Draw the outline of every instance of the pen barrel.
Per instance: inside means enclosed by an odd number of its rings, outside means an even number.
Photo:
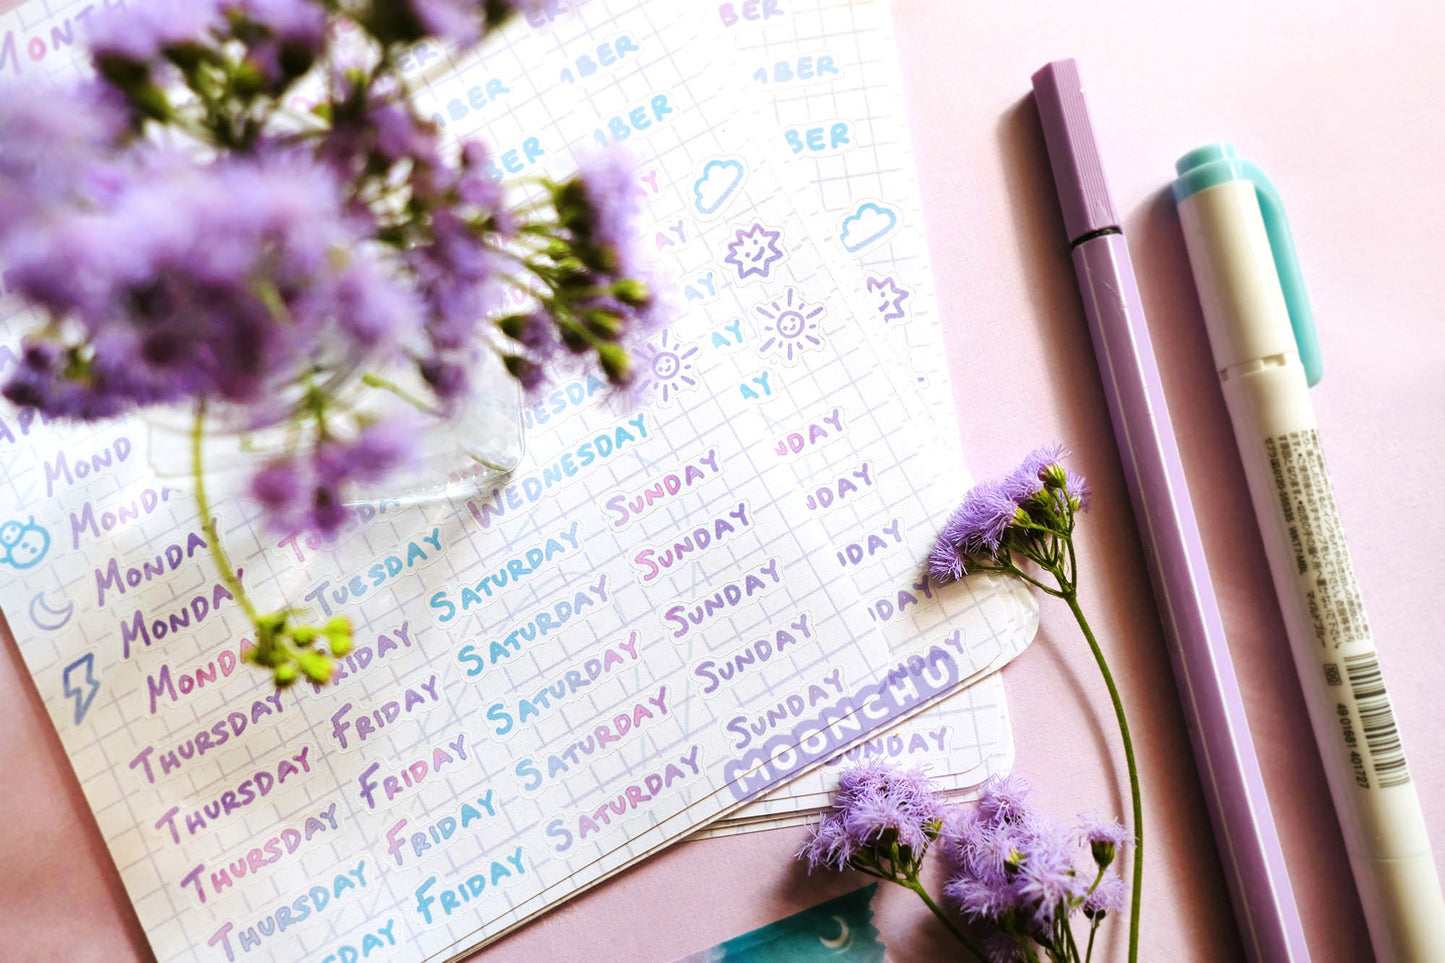
[[[1300,683],[1377,957],[1389,961],[1445,960],[1445,906],[1415,785],[1412,781],[1321,452],[1314,412],[1254,183],[1229,179],[1179,199],[1179,212],[1209,334]]]
[[[1121,457],[1121,463],[1169,651],[1206,802],[1247,959],[1257,963],[1309,960],[1309,952],[1289,879],[1215,597],[1210,588],[1208,567],[1124,235],[1114,234],[1091,238],[1074,246],[1073,259]]]
[[[1303,368],[1293,354],[1236,366],[1222,373],[1222,383],[1300,683],[1378,960],[1445,960],[1445,906],[1420,802],[1411,776],[1326,471]]]

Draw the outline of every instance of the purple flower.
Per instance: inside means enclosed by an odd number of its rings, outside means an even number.
[[[419,373],[431,388],[438,401],[445,407],[449,407],[469,391],[470,381],[466,367],[454,361],[439,359],[431,359],[419,364]]]
[[[354,481],[371,481],[382,477],[405,460],[412,450],[414,426],[399,417],[374,422],[362,428],[355,438],[349,441],[330,439],[323,442],[318,446],[315,457],[316,474],[322,483],[335,487]]]
[[[250,492],[266,511],[271,525],[279,530],[313,532],[329,538],[335,536],[352,516],[345,504],[345,491],[357,482],[376,480],[407,459],[412,451],[415,428],[405,418],[393,418],[367,424],[350,440],[329,437],[321,440],[309,454],[274,460],[262,467],[251,479]]]
[[[965,554],[996,553],[1006,530],[1015,522],[1018,505],[1005,482],[982,482],[972,488],[946,522],[940,537]]]
[[[1132,842],[1132,836],[1124,825],[1116,820],[1106,820],[1094,814],[1080,816],[1079,836],[1089,848],[1095,861],[1101,867],[1108,866],[1127,843]]]
[[[830,812],[823,815],[813,834],[795,856],[807,862],[810,872],[826,869],[841,870],[847,868],[849,862],[860,847],[858,841],[845,829],[841,812]]]
[[[153,60],[164,50],[178,45],[204,42],[209,32],[220,27],[222,23],[216,0],[147,0],[143,4],[106,6],[89,20],[90,32],[89,47],[97,61],[114,60],[143,63]]]
[[[928,571],[935,581],[945,583],[961,579],[966,571],[965,556],[946,539],[940,538],[935,541],[927,560]]]
[[[961,912],[971,920],[998,920],[1006,913],[1019,907],[1021,903],[1020,894],[1014,886],[1005,882],[991,881],[969,876],[960,876],[945,883],[944,895],[955,903]]]
[[[417,330],[420,326],[423,310],[413,290],[393,276],[372,257],[358,257],[338,277],[335,289],[337,319],[341,327],[362,345],[373,346],[399,331]]]
[[[389,101],[372,106],[367,115],[367,120],[374,130],[376,149],[387,162],[394,163],[404,160],[411,160],[418,164],[435,167],[440,164],[435,131],[429,123],[419,120],[404,103]]]
[[[940,807],[930,779],[921,769],[898,767],[882,761],[873,761],[843,770],[839,778],[838,800],[840,805],[862,799],[889,797],[912,807],[931,812]]]
[[[1085,898],[1082,906],[1085,916],[1091,920],[1109,913],[1119,913],[1125,905],[1126,887],[1121,876],[1117,873],[1111,871],[1104,874],[1095,888]]]
[[[520,355],[503,355],[503,361],[507,371],[518,383],[531,400],[535,400],[538,393],[543,386],[548,383],[544,366],[535,361]]]
[[[473,45],[481,38],[482,22],[481,4],[473,0],[408,0],[411,11],[426,33],[465,48]]]
[[[833,811],[824,815],[811,840],[799,853],[815,869],[822,867],[839,868],[851,863],[854,867],[889,865],[896,855],[902,862],[893,868],[900,873],[916,872],[930,842],[937,836],[946,813],[925,773],[878,762],[846,769],[841,775]]]
[[[1083,511],[1088,509],[1092,493],[1084,477],[1066,470],[1065,474],[1064,491],[1077,506],[1077,510]]]
[[[1077,873],[1073,865],[1068,836],[1050,823],[1027,837],[1016,882],[1019,895],[1031,911],[1035,922],[1041,926],[1047,926],[1059,915],[1067,916],[1072,910],[1071,901],[1083,895],[1088,885]]]
[[[103,384],[89,383],[82,384],[66,379],[63,373],[65,358],[64,350],[53,342],[27,342],[20,362],[3,388],[3,396],[15,405],[35,408],[48,414],[82,420],[96,420],[112,417],[124,410],[124,404],[114,395],[108,392]]]
[[[104,155],[127,128],[124,103],[111,88],[91,81],[76,85],[47,87],[6,85],[0,88],[0,243],[38,228],[56,203],[99,203],[111,196],[117,172]]]
[[[302,519],[303,528],[314,532],[325,538],[335,538],[351,516],[350,510],[345,507],[339,488],[318,483],[313,489],[309,511]]]
[[[946,520],[928,559],[929,574],[940,583],[960,579],[967,570],[970,556],[998,557],[1011,530],[1024,531],[1031,523],[1063,535],[1064,518],[1088,507],[1089,491],[1082,478],[1066,470],[1059,461],[1068,453],[1059,445],[1048,445],[1031,452],[1016,469],[1002,479],[982,482],[974,486]],[[1029,538],[1009,542],[1009,550],[1020,550],[1025,556],[1043,564]],[[1048,493],[1063,491],[1069,504]]]
[[[473,343],[480,324],[501,296],[496,283],[500,273],[499,256],[492,252],[484,241],[454,214],[443,210],[434,215],[434,239],[430,244],[420,245],[407,252],[406,259],[425,301],[427,312],[425,327],[433,346],[439,350],[457,350]]]
[[[844,813],[844,826],[847,831],[863,844],[896,842],[899,846],[916,851],[924,849],[930,841],[925,833],[925,820],[896,795],[879,794],[862,797],[854,801]]]
[[[1046,946],[1054,945],[1053,926],[1082,906],[1096,870],[1080,873],[1074,864],[1079,842],[1105,841],[1110,846],[1122,845],[1123,826],[1095,818],[1086,819],[1081,828],[1068,831],[1040,814],[1030,806],[1028,786],[1019,777],[1009,776],[987,783],[979,808],[969,813],[951,813],[939,838],[953,867],[945,892],[970,919],[990,921],[1017,938],[1028,938]],[[1117,874],[1108,890],[1096,895],[1100,907],[1118,902]]]
[[[602,266],[623,275],[631,273],[626,269],[632,262],[630,245],[634,242],[634,225],[638,212],[638,190],[633,178],[633,169],[620,150],[593,153],[580,161],[576,182],[580,187],[580,205],[564,214],[578,241],[603,255]]]
[[[1009,824],[996,824],[979,810],[960,811],[949,814],[940,837],[946,854],[953,863],[966,870],[968,875],[991,883],[1002,884],[1009,881],[1015,872],[1030,830]]]
[[[252,497],[256,499],[268,513],[275,517],[287,515],[293,511],[301,498],[304,481],[299,465],[293,459],[283,459],[270,462],[264,466],[253,476],[250,488]]]
[[[387,338],[399,343],[420,326],[420,313],[409,294],[379,264],[376,254],[364,244],[366,225],[343,210],[338,182],[328,169],[301,155],[281,154],[226,159],[201,167],[166,154],[147,154],[104,211],[80,208],[58,211],[6,245],[15,284],[28,298],[82,323],[93,351],[88,381],[129,404],[166,402],[204,395],[244,403],[261,400],[292,379],[301,367],[340,359]]]
[[[1038,812],[1029,801],[1032,791],[1026,780],[1015,774],[1010,773],[992,778],[985,784],[978,812],[995,825],[1008,824],[1030,826],[1039,818]]]
[[[484,144],[475,140],[469,140],[464,144],[460,153],[461,167],[457,182],[458,195],[464,202],[498,214],[502,208],[502,185],[486,173],[490,155]]]
[[[1058,464],[1067,453],[1060,444],[1049,444],[1034,450],[1023,461],[1005,480],[1004,485],[1017,504],[1021,504],[1044,489],[1044,471]]]
[[[327,23],[325,11],[321,5],[311,0],[221,0],[220,6],[223,11],[240,13],[249,21],[266,29],[284,46],[304,52],[313,58],[320,54],[325,44]]]

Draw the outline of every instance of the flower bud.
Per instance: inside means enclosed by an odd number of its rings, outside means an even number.
[[[579,354],[590,349],[590,343],[584,331],[576,321],[568,319],[559,325],[559,334],[564,347],[573,354]]]
[[[611,341],[618,339],[623,332],[624,322],[620,315],[612,311],[601,308],[587,310],[582,316],[585,325],[590,332],[600,338]]]
[[[513,340],[520,341],[530,322],[529,316],[522,314],[512,314],[499,319],[495,322],[502,333]]]
[[[524,357],[517,355],[504,355],[502,359],[505,367],[510,375],[517,380],[525,391],[532,391],[540,385],[543,379],[543,371],[540,365]]]
[[[339,658],[345,656],[350,653],[353,647],[352,638],[352,627],[350,621],[342,616],[336,616],[331,619],[323,626],[321,631],[326,638],[332,655]]]
[[[230,82],[232,90],[244,101],[249,100],[266,88],[266,79],[262,68],[255,60],[247,59],[238,64],[232,74]]]
[[[614,342],[601,344],[597,348],[598,359],[604,373],[610,382],[614,384],[624,384],[630,381],[632,374],[631,361],[625,349],[620,345]]]
[[[631,278],[623,278],[614,283],[612,287],[612,293],[620,302],[630,307],[644,307],[650,303],[651,298],[648,286],[640,280]]]
[[[1066,482],[1066,472],[1062,464],[1055,462],[1040,469],[1039,477],[1048,489],[1058,489],[1063,488]]]
[[[334,671],[334,662],[327,656],[313,650],[304,650],[297,653],[295,660],[296,665],[309,680],[319,684],[323,684],[329,681]]]

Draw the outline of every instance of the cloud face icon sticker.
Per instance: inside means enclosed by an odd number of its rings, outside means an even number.
[[[693,188],[695,208],[701,213],[707,215],[716,213],[741,184],[744,176],[744,168],[741,162],[734,160],[710,160],[704,167],[702,176],[694,182]]]
[[[898,216],[892,209],[870,201],[862,203],[855,212],[843,219],[840,239],[845,249],[851,253],[856,252],[887,235],[897,226]]]

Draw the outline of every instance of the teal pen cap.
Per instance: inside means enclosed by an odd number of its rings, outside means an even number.
[[[1233,181],[1248,181],[1254,186],[1295,342],[1308,384],[1312,387],[1322,379],[1322,360],[1315,326],[1289,225],[1280,196],[1270,180],[1257,165],[1239,157],[1234,146],[1228,143],[1216,143],[1195,149],[1181,157],[1176,164],[1177,178],[1172,185],[1176,204],[1205,189]]]

